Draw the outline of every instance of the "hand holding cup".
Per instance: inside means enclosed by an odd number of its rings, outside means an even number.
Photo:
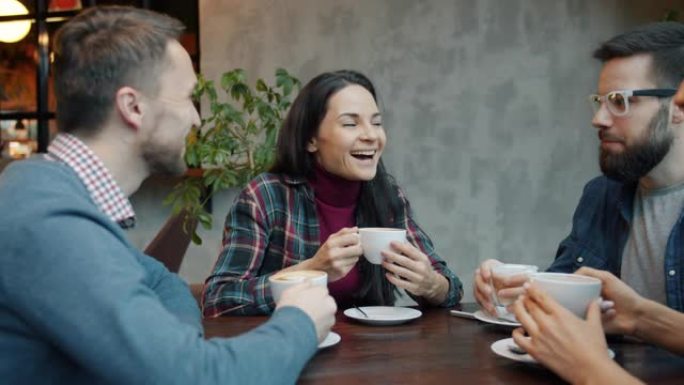
[[[503,263],[494,259],[488,259],[481,263],[479,267],[475,270],[473,282],[473,294],[476,300],[488,315],[497,316],[495,305],[492,298],[493,290],[491,283],[491,271],[492,267]]]
[[[328,334],[335,321],[336,304],[333,298],[329,295],[327,287],[327,273],[320,271],[310,270],[281,271],[268,278],[273,298],[276,303],[276,309],[287,306],[293,306],[299,308],[311,318],[315,327],[319,344]]]
[[[389,282],[397,287],[407,291],[415,296],[422,297],[430,303],[437,305],[443,302],[447,298],[449,289],[449,282],[445,277],[434,269],[428,256],[410,243],[393,241],[391,244],[391,250],[383,250],[381,255],[385,258],[382,264],[383,268],[387,271],[386,276]]]
[[[533,282],[528,288],[525,294],[520,296],[513,306],[513,311],[523,328],[516,329],[513,333],[513,337],[517,345],[522,348],[533,357],[571,383],[585,383],[585,377],[612,364],[612,360],[608,358],[606,341],[601,326],[601,317],[598,302],[598,295],[590,302],[586,321],[564,307],[550,295],[543,290],[537,283]]]
[[[335,281],[345,277],[358,261],[363,252],[357,227],[351,228],[343,228],[337,232],[331,235],[327,239],[312,258],[301,263],[309,269],[325,271],[328,275],[329,281]]]
[[[495,316],[511,320],[515,320],[513,315],[507,310],[507,306],[511,305],[519,295],[524,293],[523,284],[528,281],[531,275],[537,272],[538,267],[533,265],[515,264],[500,264],[492,265],[490,276],[491,294],[491,298],[495,308]]]
[[[626,284],[618,278],[609,272],[586,267],[581,267],[576,274],[595,278],[601,280],[602,286],[602,290],[601,294],[605,300],[613,303],[613,308],[607,310],[603,316],[603,325],[606,333],[613,334],[623,334],[632,335],[635,333],[640,315],[647,300],[638,294]]]

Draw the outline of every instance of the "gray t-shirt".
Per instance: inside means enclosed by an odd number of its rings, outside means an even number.
[[[622,280],[634,289],[639,294],[662,304],[666,304],[666,295],[664,265],[664,260],[667,243],[673,227],[677,221],[684,206],[684,183],[678,185],[656,189],[647,189],[640,185],[635,196],[633,204],[633,217],[628,241],[623,252],[621,271]]]

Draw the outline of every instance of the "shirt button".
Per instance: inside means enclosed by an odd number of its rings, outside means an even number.
[[[677,272],[673,269],[674,270],[670,270],[669,273],[670,276],[674,276],[676,273]]]
[[[579,263],[582,263],[584,261],[583,257],[577,257],[576,261]]]

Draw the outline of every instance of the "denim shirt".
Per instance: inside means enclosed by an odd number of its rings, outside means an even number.
[[[555,260],[547,271],[566,272],[573,272],[583,266],[587,266],[609,271],[620,278],[623,251],[629,236],[634,198],[637,188],[637,183],[620,183],[601,176],[590,181],[585,187],[579,204],[574,214],[572,230],[569,236],[560,243]],[[667,306],[678,311],[684,311],[683,296],[684,286],[682,267],[684,263],[684,225],[681,212],[670,234],[665,252],[664,267],[654,267],[652,274],[665,274]]]

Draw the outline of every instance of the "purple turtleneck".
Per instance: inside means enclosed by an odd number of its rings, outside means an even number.
[[[320,230],[319,237],[322,245],[329,236],[337,232],[344,227],[352,227],[356,225],[355,212],[359,195],[361,190],[361,181],[350,181],[330,173],[316,165],[314,177],[310,179],[309,183],[313,189]],[[345,277],[333,282],[329,282],[328,286],[331,295],[338,303],[339,307],[352,305],[352,294],[361,286],[361,278],[357,263]]]

